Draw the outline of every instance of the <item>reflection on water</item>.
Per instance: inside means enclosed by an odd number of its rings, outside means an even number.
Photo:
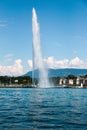
[[[70,130],[74,129],[85,130],[87,129],[87,89],[60,89],[56,88],[52,89],[28,89],[29,88],[21,89],[14,89],[10,88],[8,89],[0,89],[0,130],[4,130],[4,129],[8,130],[13,129],[19,130],[24,129],[30,129],[35,130],[42,129],[40,130],[49,129],[54,130],[54,129],[58,130],[63,130],[65,129]]]

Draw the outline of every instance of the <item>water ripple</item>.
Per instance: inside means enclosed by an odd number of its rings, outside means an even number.
[[[14,89],[10,88],[12,89],[0,89],[0,130],[20,130],[24,129],[23,130],[27,129],[36,130],[40,129],[41,130],[47,129],[54,130],[78,130],[86,130],[87,128],[87,94],[87,90],[84,91],[84,89],[16,89],[18,88]]]

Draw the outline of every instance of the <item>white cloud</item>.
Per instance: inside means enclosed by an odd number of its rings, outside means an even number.
[[[13,54],[10,53],[4,56],[6,58],[13,57]]]
[[[78,50],[74,50],[73,53],[76,54],[78,53]]]
[[[13,58],[13,54],[8,54],[4,56],[5,60],[4,58],[5,62],[11,61]]]
[[[19,60],[15,60],[14,64],[10,66],[0,66],[0,75],[9,75],[13,76],[22,75],[24,73],[22,63],[21,65],[22,61],[21,59],[17,59]]]
[[[47,67],[50,68],[67,68],[68,64],[69,64],[69,60],[68,59],[60,60],[55,60],[54,57],[49,57],[46,59],[44,59],[45,65],[47,64]]]
[[[32,60],[28,60],[28,64],[30,68],[31,70],[32,68]]]
[[[82,60],[78,57],[76,57],[70,60],[68,59],[59,60],[55,60],[53,56],[43,59],[44,63],[47,68],[55,68],[53,69],[60,68],[87,68],[87,61],[84,61]],[[32,69],[32,60],[28,60],[28,64],[31,69]]]
[[[80,68],[84,67],[85,63],[79,58],[77,57],[73,59],[70,61],[70,66],[73,67],[79,68],[80,66]]]
[[[78,57],[76,57],[70,60],[68,59],[58,60],[54,59],[54,58],[52,55],[51,57],[45,58],[43,60],[46,67],[51,68],[55,68],[53,69],[60,68],[86,68],[87,70],[87,61],[84,61],[82,60]],[[16,60],[15,60],[13,65],[8,66],[4,66],[0,65],[0,75],[9,75],[14,76],[23,75],[25,73],[22,64],[22,60],[20,59]],[[33,60],[29,60],[27,61],[30,69],[32,69],[32,64],[33,66],[32,61]],[[5,57],[10,57],[10,55],[9,55]]]

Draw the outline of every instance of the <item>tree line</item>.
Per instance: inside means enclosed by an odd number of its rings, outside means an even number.
[[[0,76],[0,84],[24,84],[24,85],[28,84],[32,84],[32,78],[28,76],[20,76],[16,77],[4,76]]]
[[[28,76],[20,76],[16,77],[6,76],[0,76],[0,84],[9,84],[7,85],[12,84],[20,84],[27,85],[27,84],[31,85],[32,83],[32,78]],[[49,78],[49,81],[53,83],[55,86],[61,78],[72,79],[76,79],[77,77],[76,76],[71,74],[71,75],[66,76],[68,77],[53,77]],[[38,85],[38,80],[40,79],[34,79],[36,85],[37,83]],[[81,76],[79,77],[86,78],[87,78],[87,75],[83,75],[85,76]]]

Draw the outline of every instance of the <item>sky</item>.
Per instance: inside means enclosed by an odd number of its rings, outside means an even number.
[[[0,75],[21,75],[32,69],[32,9],[35,8],[37,15],[40,28],[41,48],[42,48],[43,60],[46,66],[50,68],[87,68],[87,1],[85,0],[0,0]]]

